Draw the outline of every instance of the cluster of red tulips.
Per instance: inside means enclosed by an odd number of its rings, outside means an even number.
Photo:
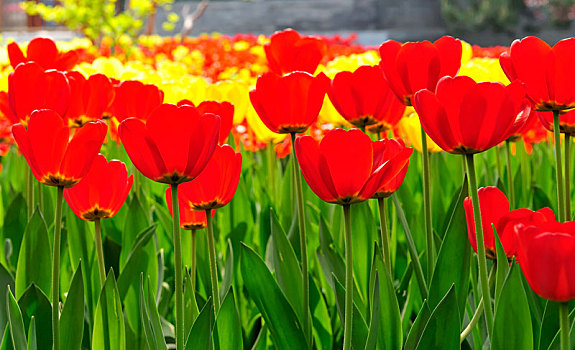
[[[560,302],[561,348],[569,349],[569,319],[567,302],[575,298],[575,221],[571,223],[569,165],[563,169],[561,153],[561,132],[567,144],[575,128],[575,93],[570,82],[575,73],[575,38],[563,40],[552,47],[534,36],[516,41],[498,59],[511,84],[477,82],[467,76],[456,76],[461,64],[462,43],[449,36],[433,42],[384,42],[380,47],[380,66],[362,66],[353,72],[340,72],[331,80],[322,73],[314,75],[327,50],[324,40],[288,30],[274,34],[265,48],[270,71],[260,76],[249,97],[263,123],[274,133],[290,134],[294,157],[295,194],[302,268],[302,328],[311,349],[312,336],[305,208],[300,171],[309,187],[322,201],[342,205],[345,228],[345,297],[343,349],[351,349],[354,279],[350,205],[374,198],[379,204],[381,252],[387,274],[392,275],[386,201],[399,189],[406,175],[412,150],[400,139],[384,138],[399,122],[407,106],[413,106],[421,120],[424,211],[427,269],[434,267],[436,248],[432,224],[430,164],[426,135],[446,152],[463,156],[470,196],[464,202],[470,241],[477,254],[478,284],[483,300],[478,317],[483,313],[489,336],[493,331],[494,316],[486,259],[497,259],[499,242],[511,264],[516,259],[532,289],[543,298]],[[58,188],[54,234],[51,300],[54,349],[59,349],[59,263],[63,198],[78,217],[95,223],[95,237],[101,286],[105,285],[106,277],[101,238],[101,220],[117,214],[135,183],[123,162],[106,159],[99,151],[107,137],[121,143],[135,168],[150,180],[169,185],[165,198],[173,219],[175,282],[175,336],[177,349],[185,349],[182,257],[180,228],[193,231],[206,227],[215,318],[220,307],[212,215],[232,200],[240,179],[242,156],[226,143],[231,132],[234,108],[230,102],[205,101],[197,106],[185,99],[176,105],[163,103],[163,92],[155,86],[135,81],[118,81],[97,73],[87,78],[72,69],[77,60],[73,53],[60,53],[50,39],[33,39],[25,56],[15,43],[9,46],[9,56],[15,71],[10,75],[4,113],[11,120],[13,136],[33,175],[42,184]],[[513,210],[505,194],[495,187],[478,188],[474,155],[520,137],[537,119],[554,132],[558,205],[557,219],[549,207],[535,211],[523,208]],[[315,122],[327,95],[338,112],[357,129],[331,129],[320,138],[304,135]],[[410,245],[410,253],[421,296],[427,298],[427,286],[417,251]],[[27,200],[33,204],[34,190],[27,190]]]

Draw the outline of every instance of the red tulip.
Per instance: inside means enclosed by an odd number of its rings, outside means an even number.
[[[575,55],[575,38],[563,39],[552,47],[542,40],[532,35],[521,40],[515,40],[508,51],[501,54],[500,63],[505,73],[510,80],[519,79],[525,83],[528,96],[534,104],[536,110],[541,111],[557,110],[562,111],[575,107],[575,85],[572,78],[575,74],[575,67],[571,60]]]
[[[399,99],[407,105],[411,105],[411,98],[413,94],[422,89],[427,89],[433,92],[438,81],[445,76],[456,76],[461,64],[462,46],[460,41],[449,36],[445,36],[432,43],[428,41],[416,42],[408,42],[404,44],[391,40],[385,42],[378,48],[381,56],[380,66],[389,85]]]
[[[519,263],[528,283],[535,293],[544,298],[560,302],[575,300],[575,221],[565,222],[566,223],[551,222],[533,225],[529,223],[525,225],[518,225],[517,232],[517,238],[519,242]]]
[[[115,96],[111,108],[111,113],[121,122],[128,118],[137,118],[142,120],[146,120],[156,107],[162,104],[164,98],[164,94],[157,86],[150,84],[145,84],[139,81],[123,81],[115,87]]]
[[[322,73],[315,77],[308,73],[302,72],[293,72],[283,77],[273,73],[267,73],[259,77],[255,89],[249,92],[251,103],[264,124],[274,133],[300,133],[306,131],[309,126],[314,123],[321,109],[325,95],[329,86],[329,79]]]
[[[231,146],[227,145],[217,146],[212,157],[205,168],[197,178],[192,181],[182,185],[180,189],[187,199],[191,207],[195,210],[199,210],[216,209],[224,206],[231,201],[236,191],[239,181],[241,171],[242,157],[240,153],[235,153]]]
[[[403,115],[406,106],[399,100],[396,97],[388,86],[378,66],[362,66],[353,72],[345,71],[339,72],[332,81],[331,87],[328,91],[329,98],[336,109],[346,120],[357,127],[362,128],[366,126],[381,123],[381,129],[386,130],[390,129],[398,123]]]
[[[372,171],[375,171],[386,162],[391,160],[398,156],[402,157],[404,152],[409,152],[410,155],[414,149],[410,148],[407,148],[402,139],[384,139],[379,141],[375,141],[373,144],[374,158]],[[390,196],[399,189],[406,175],[409,164],[409,157],[401,170],[388,182],[382,185],[373,196],[376,198],[385,198]]]
[[[204,210],[194,210],[192,207],[186,191],[184,191],[183,186],[178,189],[178,195],[180,219],[180,228],[187,230],[196,230],[206,228],[207,224],[206,213]],[[166,200],[170,213],[173,217],[172,197],[171,189],[170,187],[166,189]],[[211,210],[212,218],[217,210]]]
[[[97,120],[103,117],[105,112],[111,104],[114,98],[114,88],[109,78],[102,74],[96,74],[91,76],[87,79],[79,72],[74,71],[66,73],[70,84],[71,92],[70,106],[66,114],[66,118],[68,119],[71,126],[81,126],[87,122]]]
[[[8,82],[8,97],[11,114],[9,115],[14,123],[20,122],[25,124],[33,111],[41,109],[49,109],[53,110],[62,116],[64,116],[70,104],[70,88],[68,80],[63,72],[53,70],[45,71],[41,66],[34,62],[18,65],[14,72],[9,75]]]
[[[559,127],[561,133],[571,134],[575,134],[575,109],[570,111],[560,112],[559,119]],[[553,131],[553,112],[536,112],[538,119],[545,128],[550,131]]]
[[[295,145],[296,155],[303,175],[306,181],[315,194],[323,200],[327,202],[345,205],[367,200],[371,197],[381,188],[394,179],[407,163],[413,149],[406,148],[394,157],[384,162],[376,168],[373,163],[381,159],[377,154],[374,156],[374,142],[364,133],[357,129],[346,131],[342,129],[333,129],[319,142],[309,136],[297,137]],[[383,151],[377,147],[375,151]]]
[[[201,114],[211,113],[219,116],[221,121],[219,143],[221,145],[225,144],[227,141],[233,125],[234,107],[230,102],[225,101],[221,102],[213,101],[202,101],[197,107],[198,112]]]
[[[416,93],[413,98],[414,106],[419,115],[422,126],[431,139],[445,151],[458,154],[471,154],[484,151],[507,139],[523,126],[530,112],[530,104],[525,95],[525,88],[521,82],[515,81],[507,86],[499,83],[483,82],[477,83],[471,78],[464,76],[453,77],[444,77],[438,82],[435,93],[429,90],[422,90]]]
[[[40,110],[32,113],[26,128],[23,124],[15,124],[12,128],[12,132],[20,150],[26,159],[34,175],[41,183],[52,186],[62,186],[68,188],[78,183],[88,172],[101,147],[106,135],[107,127],[105,123],[101,121],[88,123],[81,128],[77,129],[70,140],[69,129],[63,119],[55,112],[51,110]]]
[[[508,200],[504,193],[496,187],[491,186],[478,189],[479,201],[484,237],[486,256],[491,259],[496,259],[496,249],[494,232],[492,226],[494,225],[507,257],[510,258],[517,254],[518,246],[515,231],[515,226],[520,223],[538,223],[556,220],[554,214],[550,208],[545,208],[535,211],[523,208],[510,211],[510,205]],[[467,227],[470,243],[475,252],[477,252],[477,244],[472,199],[468,196],[464,201],[464,205],[467,221]]]
[[[90,170],[84,178],[77,184],[73,187],[64,190],[64,197],[72,210],[78,217],[84,220],[92,221],[105,218],[110,218],[117,214],[124,203],[129,193],[133,183],[133,176],[128,176],[126,166],[123,162],[116,160],[112,160],[108,162],[102,154],[98,154],[94,160]]]
[[[17,43],[13,42],[8,45],[7,49],[10,63],[14,69],[21,63],[33,61],[40,65],[44,69],[42,70],[54,69],[61,71],[66,71],[71,69],[78,63],[79,59],[78,55],[75,51],[59,52],[55,43],[52,39],[39,37],[31,40],[27,47],[26,57]]]
[[[274,33],[271,37],[269,43],[264,46],[265,53],[269,64],[270,71],[280,75],[296,71],[302,71],[314,74],[326,51],[326,43],[320,38],[309,36],[302,36],[296,31],[292,29],[286,29],[286,30]]]
[[[171,104],[162,104],[151,113],[146,122],[137,118],[128,118],[119,125],[119,135],[128,155],[137,169],[145,176],[157,182],[172,184],[178,184],[192,180],[204,169],[213,153],[219,137],[220,120],[218,116],[207,114],[202,117],[195,108],[187,105],[179,107]]]

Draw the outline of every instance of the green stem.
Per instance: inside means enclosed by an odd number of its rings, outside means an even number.
[[[565,165],[564,169],[565,175],[564,174],[565,180],[565,187],[564,191],[565,195],[565,220],[570,222],[571,216],[571,203],[570,205],[571,200],[570,179],[570,156],[571,134],[565,133],[565,145],[564,143],[565,150],[565,156],[564,154],[565,161]]]
[[[560,324],[560,338],[561,350],[570,350],[570,340],[569,335],[570,331],[569,322],[569,307],[567,302],[559,302]]]
[[[196,283],[196,252],[197,248],[196,241],[196,233],[197,233],[196,229],[192,229],[191,232],[192,237],[191,248],[192,249],[191,254],[191,280],[193,291],[195,291]]]
[[[378,202],[379,211],[381,228],[380,230],[381,240],[381,246],[383,258],[385,265],[388,270],[390,276],[393,276],[391,263],[389,243],[389,231],[387,223],[387,202],[385,198],[377,198]]]
[[[350,205],[343,205],[344,218],[345,224],[345,254],[346,264],[345,287],[346,288],[345,301],[344,328],[344,342],[343,349],[347,350],[351,349],[352,324],[353,308],[353,269],[352,246]]]
[[[181,247],[180,222],[178,192],[178,184],[172,184],[171,186],[173,215],[173,233],[174,255],[175,283],[176,313],[176,350],[183,350],[185,345],[184,340],[184,315],[183,292],[182,258]]]
[[[473,154],[466,154],[468,176],[469,182],[469,191],[472,197],[475,226],[476,231],[477,253],[479,273],[479,282],[485,305],[485,316],[488,333],[491,337],[493,326],[493,312],[491,306],[491,301],[487,270],[487,266],[485,250],[485,246],[478,193],[474,161],[474,157]]]
[[[500,148],[499,146],[495,146],[494,148],[496,156],[496,160],[497,172],[498,178],[501,179],[503,173],[502,169],[501,158],[501,154]],[[465,164],[465,161],[464,162]]]
[[[270,195],[273,200],[277,199],[276,193],[276,173],[275,158],[275,154],[273,144],[271,140],[266,148],[267,157],[268,173],[270,183],[269,181],[270,189]]]
[[[44,187],[43,184],[38,181],[36,181],[38,190],[38,204],[41,210],[41,212],[44,212],[43,199],[43,191]]]
[[[559,117],[559,111],[553,110],[553,121],[554,119],[553,127],[555,147],[556,171],[557,192],[558,196],[558,211],[559,221],[561,222],[565,221],[565,204],[563,184],[563,171],[561,153],[560,140]]]
[[[422,299],[426,299],[428,294],[428,290],[423,273],[422,267],[419,258],[415,245],[413,238],[403,211],[395,193],[392,196],[392,197],[397,213],[405,233],[406,240],[416,276],[420,292]]]
[[[216,317],[219,310],[220,303],[219,302],[219,293],[217,273],[216,255],[215,248],[213,229],[213,220],[211,214],[211,209],[206,209],[207,225],[207,234],[209,255],[210,275],[211,279],[212,297],[214,305],[214,317]]]
[[[302,267],[302,274],[303,310],[302,314],[303,320],[303,329],[309,344],[311,344],[310,340],[311,336],[309,308],[309,273],[306,236],[305,221],[305,215],[303,193],[301,176],[296,154],[295,149],[295,133],[291,133],[292,149],[292,167],[296,185],[295,188],[297,200],[298,219],[299,229],[300,250]]]
[[[511,141],[507,140],[505,141],[506,147],[506,161],[507,173],[508,189],[510,198],[511,208],[514,208],[516,204],[515,199],[513,176],[511,162],[511,157],[510,142]]]
[[[461,332],[460,337],[460,343],[462,343],[473,330],[483,314],[484,306],[483,298],[482,297],[473,316],[466,328]]]
[[[434,247],[432,226],[431,207],[430,182],[430,173],[429,152],[427,148],[427,138],[423,126],[421,129],[423,165],[423,189],[424,211],[424,217],[426,237],[427,274],[428,279],[431,279],[435,258],[435,251]]]
[[[34,177],[31,170],[27,168],[26,173],[26,179],[25,190],[27,205],[27,209],[28,219],[30,219],[33,214],[34,210],[34,186],[33,188],[34,182]]]
[[[56,212],[54,226],[53,258],[52,265],[52,322],[53,344],[53,350],[59,350],[59,339],[60,341],[59,332],[59,282],[60,260],[60,248],[62,215],[63,205],[63,196],[64,186],[58,186]]]
[[[101,223],[99,218],[94,221],[95,225],[95,241],[97,253],[99,271],[101,286],[102,289],[106,279],[104,259],[102,243],[101,234]]]

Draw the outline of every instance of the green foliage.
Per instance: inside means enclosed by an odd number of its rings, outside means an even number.
[[[142,32],[145,20],[152,19],[159,5],[169,10],[175,0],[60,0],[57,5],[49,5],[39,2],[29,0],[22,2],[23,9],[30,15],[40,15],[45,21],[52,21],[65,26],[74,31],[80,32],[95,43],[100,43],[104,37],[110,37],[115,42],[120,36],[125,34],[134,38]],[[179,19],[177,14],[170,13],[164,29],[169,30]]]

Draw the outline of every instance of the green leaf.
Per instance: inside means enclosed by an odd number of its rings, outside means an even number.
[[[9,272],[5,268],[1,263],[0,266],[0,292],[6,292],[10,287],[12,292],[14,292],[13,288],[14,284],[14,280]],[[0,344],[2,343],[1,340],[4,336],[4,332],[7,327],[9,321],[8,316],[8,304],[4,302],[0,302]]]
[[[77,268],[67,293],[67,297],[63,307],[62,313],[60,319],[60,345],[63,350],[69,349],[70,350],[81,348],[82,338],[84,331],[84,289],[82,269],[82,264],[80,263]]]
[[[351,341],[353,349],[361,349],[365,348],[367,337],[368,339],[368,327],[365,320],[359,311],[354,301],[353,309],[352,322],[352,337]],[[335,274],[333,277],[335,286],[336,296],[336,303],[339,316],[342,324],[344,323],[345,315],[344,317],[345,301],[345,290],[344,286],[340,283]]]
[[[392,280],[387,268],[385,268],[381,254],[379,249],[375,249],[374,268],[378,277],[373,283],[378,289],[379,297],[379,326],[377,342],[379,349],[401,349],[403,340],[401,315],[395,291]],[[372,304],[378,303],[374,298]]]
[[[142,269],[142,264],[147,256],[143,257],[146,253],[142,254],[143,247],[148,243],[155,232],[156,224],[149,226],[140,232],[136,237],[127,257],[127,261],[123,267],[118,278],[118,289],[121,300],[124,300],[126,294],[135,281],[137,281],[138,271]]]
[[[92,349],[117,350],[125,350],[125,336],[124,316],[122,310],[122,306],[113,270],[111,268],[101,293],[98,302],[95,312],[92,341]]]
[[[494,298],[496,305],[499,300],[502,288],[505,281],[508,275],[509,269],[510,269],[508,259],[503,248],[497,232],[493,226],[495,240],[497,261],[496,268],[496,274],[495,293]]]
[[[352,239],[353,253],[353,258],[354,278],[361,294],[362,300],[367,300],[369,292],[369,273],[371,270],[371,265],[373,254],[373,244],[376,240],[374,234],[376,231],[375,221],[367,201],[351,205],[351,212]]]
[[[431,311],[428,306],[427,300],[425,300],[416,318],[411,327],[406,339],[404,349],[415,349],[420,340],[422,335],[429,320],[431,316]]]
[[[319,290],[312,276],[309,276],[310,296],[310,307],[312,315],[313,330],[313,336],[317,349],[330,350],[333,348],[333,334],[330,316],[328,310],[324,296]]]
[[[140,303],[141,319],[146,341],[149,349],[159,350],[162,349],[167,349],[162,329],[160,318],[150,286],[149,280],[147,284],[147,296],[144,292],[144,285],[143,276],[141,277],[140,296]]]
[[[465,180],[458,194],[452,202],[456,203],[452,208],[444,237],[435,266],[429,290],[428,303],[430,308],[434,309],[445,295],[450,288],[455,284],[457,293],[458,306],[459,310],[463,310],[465,306],[468,294],[471,248],[468,237],[465,233],[467,229],[467,225],[463,202],[468,194],[467,178]],[[461,318],[465,313],[460,313]]]
[[[295,253],[283,229],[280,224],[275,212],[270,207],[270,212],[271,232],[273,244],[273,249],[275,258],[272,262],[278,282],[288,301],[298,316],[299,321],[303,323],[303,304],[302,295],[303,291],[302,286],[302,273]]]
[[[35,319],[36,318],[32,317],[29,328],[28,333],[28,339],[27,350],[36,350],[37,348],[36,328],[35,325]]]
[[[533,349],[533,332],[529,307],[527,297],[524,290],[517,264],[513,264],[510,269],[501,291],[499,300],[496,303],[495,310],[493,336],[491,347],[493,350],[502,349],[519,349],[526,350]]]
[[[14,252],[19,252],[23,236],[27,223],[27,208],[26,201],[20,192],[12,201],[6,210],[3,223],[2,232],[3,236],[1,237],[2,249],[2,254],[0,254],[0,262],[4,262],[8,265],[16,266],[18,257]],[[12,248],[12,253],[8,261],[6,261],[3,248],[4,242],[6,239],[10,239]]]
[[[233,281],[234,271],[234,260],[233,247],[230,239],[226,242],[228,243],[227,256],[225,265],[225,269],[223,271],[223,276],[222,281],[219,292],[220,300],[222,300],[228,292],[231,286]]]
[[[540,330],[539,343],[538,349],[548,349],[552,343],[560,328],[559,317],[559,312],[558,303],[551,301],[546,301],[546,304],[543,316]]]
[[[187,337],[185,349],[188,350],[208,350],[212,349],[212,329],[214,321],[214,312],[211,297],[206,303],[201,311]]]
[[[250,297],[254,302],[261,313],[268,326],[275,345],[279,349],[302,349],[307,347],[307,343],[300,324],[295,313],[261,258],[250,248],[242,243],[241,254],[241,269],[245,287]]]
[[[379,276],[377,272],[374,281],[374,285],[372,297],[371,299],[372,303],[369,328],[368,335],[365,347],[366,350],[375,349],[377,345],[380,319],[380,305],[379,280]]]
[[[49,238],[46,225],[40,212],[37,208],[32,216],[25,230],[18,258],[18,267],[16,273],[16,298],[20,298],[26,289],[33,283],[37,285],[45,294],[49,295],[51,291],[51,263],[52,257]]]
[[[215,349],[230,350],[243,350],[243,345],[241,324],[235,302],[233,287],[228,292],[223,301],[217,316],[215,331],[216,334],[214,338]]]
[[[184,334],[189,334],[197,316],[199,315],[199,311],[196,298],[194,289],[191,280],[191,275],[186,271],[184,281]]]
[[[6,296],[6,301],[8,312],[8,324],[10,332],[11,339],[15,349],[27,349],[27,342],[25,332],[24,324],[21,311],[10,289],[8,289]]]
[[[416,349],[455,349],[460,347],[460,319],[457,299],[455,285],[452,285],[448,292],[431,314],[419,341]]]
[[[35,332],[38,343],[38,348],[48,350],[52,349],[52,334],[51,303],[41,290],[32,284],[24,293],[18,302],[21,311],[25,329],[30,327],[30,323],[33,318],[37,320],[36,332]]]

